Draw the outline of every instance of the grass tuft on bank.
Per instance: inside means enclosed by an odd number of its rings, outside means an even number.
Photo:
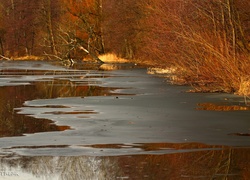
[[[118,57],[116,54],[112,53],[106,53],[108,54],[99,55],[98,58],[105,63],[126,63],[130,62],[129,60],[122,58]]]
[[[44,57],[38,56],[29,55],[29,56],[14,57],[10,59],[17,60],[25,60],[23,61],[32,60],[38,60],[36,61],[40,60],[44,60]]]

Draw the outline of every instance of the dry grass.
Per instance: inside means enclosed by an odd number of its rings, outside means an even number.
[[[195,109],[199,110],[203,110],[216,111],[249,111],[250,109],[250,107],[243,106],[237,105],[220,104],[212,103],[199,103],[197,108]]]
[[[238,91],[238,94],[241,95],[246,96],[250,96],[250,77],[246,77],[241,79],[240,87]]]
[[[119,69],[118,66],[117,66],[113,64],[102,64],[99,68],[102,70],[108,71],[117,70]]]
[[[14,57],[10,59],[17,60],[26,60],[24,61],[29,60],[43,60],[44,58],[43,57],[30,55],[30,56],[15,57]]]
[[[163,68],[155,67],[151,67],[147,69],[147,73],[149,74],[156,75],[160,75],[168,79],[170,83],[178,85],[186,85],[187,83],[183,77],[179,76],[178,73],[180,70],[175,67],[167,67]]]
[[[129,60],[122,58],[121,58],[116,55],[112,53],[107,53],[109,54],[100,55],[98,58],[105,63],[126,63],[130,62]]]
[[[147,73],[150,74],[171,74],[175,73],[177,69],[173,67],[168,68],[164,68],[150,67],[149,69],[148,67]]]

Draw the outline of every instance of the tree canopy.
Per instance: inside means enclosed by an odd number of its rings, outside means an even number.
[[[96,56],[108,52],[112,52],[117,54],[126,58],[150,58],[156,60],[161,60],[169,59],[169,54],[173,58],[182,54],[182,58],[186,58],[193,51],[201,51],[190,46],[198,43],[203,44],[212,45],[213,38],[222,38],[217,42],[218,48],[223,49],[224,56],[228,49],[221,47],[226,40],[233,49],[234,54],[237,50],[250,52],[249,42],[250,38],[250,9],[249,1],[245,0],[207,0],[203,1],[193,0],[184,1],[178,0],[159,0],[155,1],[145,0],[134,1],[130,0],[52,0],[2,0],[0,3],[0,44],[1,54],[10,57],[29,55],[53,55],[63,57],[71,56],[77,58],[82,58],[88,55]]]

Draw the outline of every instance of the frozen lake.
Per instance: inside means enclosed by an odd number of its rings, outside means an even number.
[[[247,167],[249,163],[238,164],[241,159],[246,159],[250,144],[250,114],[249,107],[245,106],[243,97],[229,94],[212,93],[188,93],[189,87],[170,85],[165,78],[147,74],[147,69],[129,64],[110,65],[114,70],[105,71],[101,65],[79,63],[71,67],[67,67],[46,61],[0,61],[0,68],[0,151],[2,172],[8,172],[13,174],[1,176],[5,178],[31,179],[38,178],[56,179],[73,177],[77,179],[140,179],[153,177],[158,167],[162,172],[155,176],[161,179],[167,177],[179,178],[216,177],[243,177],[244,173],[236,170]],[[187,169],[187,162],[197,158],[197,163]],[[133,169],[133,163],[138,168],[142,168],[141,172]],[[214,167],[215,164],[220,165],[217,161],[221,161],[221,167]],[[10,171],[10,163],[15,168]],[[232,160],[232,164],[224,164]],[[23,166],[24,162],[30,166]],[[79,170],[72,172],[74,168]],[[199,163],[204,164],[201,168]],[[70,164],[69,168],[64,170]]]

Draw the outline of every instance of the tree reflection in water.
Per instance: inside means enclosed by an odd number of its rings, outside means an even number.
[[[22,172],[31,175],[35,178],[39,178],[51,180],[55,179],[72,180],[77,180],[86,179],[90,180],[95,179],[102,180],[125,179],[194,179],[247,179],[250,175],[250,162],[246,160],[249,159],[250,149],[248,148],[237,148],[221,146],[211,146],[200,144],[191,143],[189,144],[146,144],[143,148],[147,154],[140,154],[116,156],[100,156],[96,157],[90,156],[80,156],[58,157],[47,156],[31,157],[16,157],[10,156],[1,158],[1,163],[0,167],[2,171],[9,171],[16,172],[22,176]],[[169,154],[160,154],[150,153],[149,149],[156,149],[163,146],[176,149],[176,152]],[[186,152],[182,152],[177,150],[189,150]]]
[[[45,156],[47,157],[21,157],[17,159],[10,158],[12,159],[5,158],[1,159],[1,163],[0,167],[2,172],[14,172],[19,175],[19,179],[22,175],[27,177],[27,174],[31,175],[35,179],[46,179],[51,180],[55,179],[66,180],[78,180],[85,179],[87,180],[96,179],[100,180],[115,179],[122,176],[122,172],[119,168],[117,160],[107,158],[93,157],[82,156],[78,157],[51,157]]]
[[[64,97],[77,97],[96,96],[117,95],[111,91],[118,89],[117,88],[107,87],[100,87],[101,82],[96,79],[100,78],[104,78],[109,75],[103,72],[71,70],[71,71],[51,70],[7,69],[9,68],[0,70],[0,76],[1,80],[0,85],[0,137],[22,136],[23,134],[54,131],[63,131],[71,128],[68,126],[58,126],[52,123],[53,121],[46,119],[37,119],[29,116],[18,114],[16,109],[22,107],[24,102],[28,100],[39,99],[46,99]],[[86,112],[81,113],[86,115]]]

